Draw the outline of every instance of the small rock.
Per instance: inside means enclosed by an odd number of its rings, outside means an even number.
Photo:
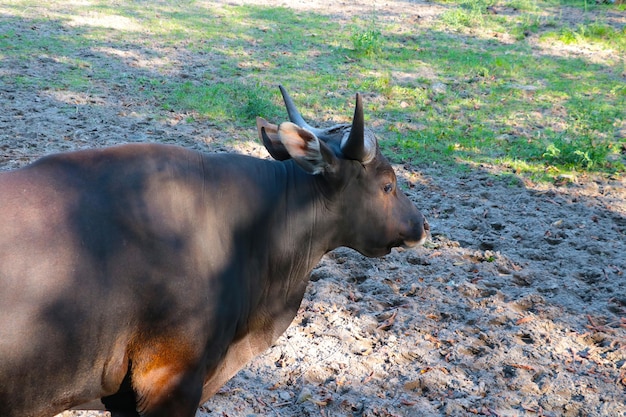
[[[439,82],[435,82],[431,87],[431,89],[434,93],[439,94],[444,94],[447,90],[447,86],[443,83]]]
[[[514,273],[513,276],[513,283],[519,286],[523,286],[527,287],[532,285],[534,281],[534,277],[530,274],[526,273]]]

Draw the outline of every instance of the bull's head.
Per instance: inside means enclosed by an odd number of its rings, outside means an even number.
[[[337,234],[332,239],[337,245],[351,247],[366,256],[372,257],[385,255],[394,247],[402,246],[411,247],[422,243],[426,240],[429,228],[428,224],[422,215],[398,187],[395,173],[387,160],[381,153],[374,132],[365,128],[361,94],[356,94],[356,106],[352,124],[341,124],[325,129],[314,128],[303,119],[285,89],[280,86],[290,121],[277,126],[258,117],[257,126],[259,135],[271,156],[278,160],[292,159],[310,174],[317,175],[323,188],[322,193],[327,200],[324,205],[341,214],[339,224],[331,233]]]

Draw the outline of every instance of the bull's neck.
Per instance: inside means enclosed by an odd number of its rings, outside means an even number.
[[[270,250],[267,275],[269,282],[267,300],[281,301],[275,305],[282,310],[272,312],[276,319],[275,330],[278,334],[283,332],[296,314],[307,286],[311,270],[317,265],[324,254],[330,250],[328,232],[333,229],[329,223],[331,216],[327,215],[316,177],[306,173],[293,162],[289,161],[281,164],[275,164],[277,180],[274,185],[278,187],[277,194],[281,196],[276,203],[271,223],[277,228],[271,232],[273,242],[270,243],[275,250]]]
[[[326,215],[322,197],[319,188],[316,176],[307,174],[293,162],[283,163],[284,174],[280,201],[275,205],[283,211],[275,213],[275,223],[282,229],[278,238],[281,242],[283,253],[280,257],[289,265],[287,273],[294,279],[308,279],[308,273],[315,267],[322,257],[329,249],[329,238],[328,233],[330,216]]]

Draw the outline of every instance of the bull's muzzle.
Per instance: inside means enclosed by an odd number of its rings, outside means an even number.
[[[406,248],[411,248],[419,245],[423,245],[429,237],[430,233],[430,226],[427,220],[423,216],[422,218],[421,225],[417,224],[418,233],[416,234],[420,237],[416,240],[405,239],[404,243],[402,246]]]

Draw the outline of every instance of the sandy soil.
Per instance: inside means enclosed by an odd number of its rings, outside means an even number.
[[[197,411],[197,417],[308,416],[587,416],[626,416],[626,180],[618,179],[577,178],[556,186],[498,176],[496,167],[476,166],[455,177],[435,165],[428,167],[397,166],[397,172],[410,197],[428,218],[433,232],[432,242],[416,250],[396,250],[384,259],[369,259],[344,248],[327,255],[312,275],[311,284],[293,325],[268,352],[254,361]],[[188,122],[174,116],[162,121],[143,116],[142,105],[113,88],[99,96],[33,89],[4,79],[0,83],[0,169],[13,169],[51,152],[137,141],[168,142],[206,151],[235,151],[268,157],[260,146],[249,141],[237,146],[222,140],[233,132],[216,132],[208,123]],[[372,12],[373,1],[351,2],[309,1],[294,7],[287,1],[259,1],[332,14],[348,22],[353,13]],[[391,0],[374,7],[388,19],[418,18],[425,21],[441,12],[441,6]],[[57,65],[43,55],[28,66],[3,61],[0,74],[28,74],[45,77]],[[64,416],[97,416],[95,412],[66,412]],[[13,28],[27,37],[30,27]]]

